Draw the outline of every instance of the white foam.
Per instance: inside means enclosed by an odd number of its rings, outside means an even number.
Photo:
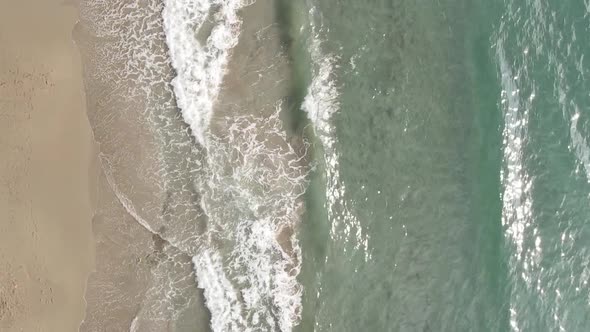
[[[242,22],[236,12],[246,4],[241,0],[166,0],[164,9],[162,13],[166,38],[172,65],[177,75],[172,82],[178,105],[186,122],[190,125],[193,134],[199,142],[205,145],[205,133],[209,125],[215,101],[218,95],[225,71],[231,49],[237,44]],[[199,40],[198,36],[204,24],[213,21],[214,26],[205,41]]]
[[[201,253],[193,258],[199,288],[203,288],[207,306],[212,316],[211,327],[213,331],[255,331],[259,330],[288,332],[301,320],[301,288],[296,279],[300,269],[300,264],[296,264],[291,257],[280,248],[273,225],[266,220],[242,222],[236,234],[236,245],[231,252],[230,258],[223,262],[220,254],[212,248]],[[296,256],[300,257],[300,248],[296,246]]]
[[[289,240],[289,251],[281,246],[279,235],[284,227],[294,228],[300,217],[297,203],[304,192],[307,170],[299,166],[300,158],[290,144],[279,118],[280,104],[271,117],[241,116],[237,115],[225,119],[229,127],[221,139],[207,131],[232,48],[237,44],[241,23],[237,13],[240,8],[251,3],[233,0],[166,0],[163,14],[166,37],[172,64],[177,73],[172,83],[178,104],[184,119],[190,126],[194,136],[207,149],[206,162],[208,174],[197,180],[196,187],[200,190],[202,207],[208,217],[208,241],[193,258],[198,285],[203,288],[207,306],[212,314],[211,328],[215,331],[291,331],[301,318],[301,288],[296,279],[300,268],[301,254],[294,234]],[[199,32],[213,24],[210,35],[205,38],[199,37]]]
[[[294,231],[289,239],[281,238],[281,231],[286,228],[295,230],[300,217],[301,200],[306,184],[306,175],[310,168],[301,162],[300,156],[289,143],[279,117],[281,105],[277,105],[275,112],[269,116],[237,115],[224,119],[227,126],[223,139],[210,134],[208,142],[207,164],[210,172],[198,185],[202,190],[202,206],[208,217],[208,243],[204,244],[204,252],[196,254],[194,261],[199,287],[204,288],[206,301],[212,315],[212,330],[217,331],[290,331],[301,320],[301,287],[296,279],[300,269],[301,255]]]
[[[320,139],[325,146],[331,148],[333,143],[332,128],[330,121],[331,117],[339,110],[339,93],[335,82],[331,77],[333,74],[335,63],[335,58],[331,56],[324,56],[316,55],[312,57],[317,60],[318,69],[316,74],[313,78],[302,106],[303,110],[307,113],[308,117],[314,126],[314,130],[317,132]],[[320,46],[314,46],[314,49]],[[320,50],[315,50],[314,53]]]
[[[216,251],[204,251],[193,258],[193,261],[198,282],[200,288],[204,289],[204,294],[207,306],[211,313],[212,320],[210,325],[214,331],[237,331],[242,330],[247,331],[245,322],[241,315],[241,305],[239,301],[237,292],[225,274],[221,257]]]
[[[281,247],[277,239],[278,230],[275,224],[264,218],[240,223],[237,230],[236,239],[237,247],[235,251],[238,257],[234,257],[234,262],[245,269],[248,280],[244,280],[242,292],[245,307],[263,318],[271,318],[271,312],[265,302],[271,300],[277,318],[280,331],[291,331],[293,327],[301,319],[301,287],[296,279],[300,269],[300,251],[294,235],[290,240],[294,247],[295,253],[287,253]],[[252,324],[257,325],[253,319]]]
[[[323,54],[322,49],[322,42],[317,28],[313,26],[314,34],[311,40],[310,50],[314,68],[314,74],[301,108],[307,113],[316,134],[323,146],[327,186],[326,191],[326,200],[328,217],[331,222],[330,236],[334,239],[338,239],[342,241],[353,241],[355,249],[364,251],[366,260],[370,259],[370,253],[368,249],[368,238],[360,222],[353,212],[345,198],[346,188],[340,177],[340,168],[339,164],[340,156],[336,148],[337,139],[332,122],[332,118],[340,109],[340,94],[339,87],[335,78],[335,72],[338,68],[338,58],[332,54]]]
[[[276,240],[276,231],[269,220],[252,220],[241,223],[236,233],[236,246],[232,251],[229,262],[223,265],[220,254],[209,251],[194,257],[195,268],[199,287],[204,288],[207,306],[212,314],[211,328],[215,331],[253,331],[257,330],[290,332],[301,317],[301,288],[296,279],[301,265],[293,264],[293,270],[289,270],[289,264],[294,262],[287,253],[283,252]]]

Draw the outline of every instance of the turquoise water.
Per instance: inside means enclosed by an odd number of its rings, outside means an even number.
[[[336,56],[338,65],[332,76],[338,87],[339,110],[331,117],[339,170],[338,188],[346,188],[335,206],[324,201],[322,190],[331,190],[329,166],[319,167],[308,193],[309,209],[303,233],[304,268],[301,278],[306,285],[302,331],[586,331],[590,326],[588,226],[590,189],[590,172],[588,68],[584,58],[590,48],[588,5],[580,1],[439,1],[431,3],[410,1],[316,1],[308,3],[321,32],[322,52]],[[321,208],[336,210],[332,216]]]

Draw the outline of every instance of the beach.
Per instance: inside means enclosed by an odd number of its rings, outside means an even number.
[[[402,0],[360,2],[356,0],[7,0],[0,7],[0,331],[158,332],[259,331],[585,331],[589,325],[590,107],[588,69],[590,2],[531,0],[442,0],[431,3]]]
[[[84,316],[85,301],[84,294],[87,278],[94,266],[91,221],[96,200],[97,154],[85,110],[85,98],[79,52],[72,39],[72,30],[77,20],[77,8],[60,0],[11,0],[0,4],[0,171],[0,331],[77,331]]]

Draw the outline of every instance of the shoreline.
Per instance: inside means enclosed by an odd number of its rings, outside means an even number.
[[[210,327],[212,317],[205,303],[203,287],[208,287],[196,280],[191,258],[199,253],[208,227],[215,227],[214,223],[205,223],[199,206],[201,192],[192,184],[208,172],[201,165],[206,153],[195,141],[180,115],[169,83],[174,73],[167,60],[166,47],[162,38],[160,10],[163,4],[160,0],[152,0],[126,13],[115,11],[108,17],[99,16],[111,6],[111,2],[97,3],[82,1],[82,19],[73,32],[83,58],[84,78],[88,101],[88,117],[101,151],[101,171],[96,213],[92,223],[96,250],[96,269],[90,276],[85,294],[87,301],[86,316],[80,327],[80,331],[94,331],[97,327],[115,330],[131,328],[140,331],[161,331],[167,327],[198,326],[205,331]],[[257,2],[240,12],[244,20],[244,29],[229,61],[210,127],[213,136],[229,130],[226,117],[238,117],[266,124],[250,134],[264,151],[281,153],[281,165],[265,164],[266,170],[278,175],[267,184],[288,195],[299,191],[304,184],[295,185],[286,178],[303,174],[282,174],[281,170],[297,163],[298,172],[306,172],[305,161],[299,154],[306,144],[293,136],[282,137],[281,128],[288,127],[277,118],[277,102],[288,102],[291,87],[283,78],[288,72],[289,59],[280,41],[275,9],[271,3]],[[291,258],[279,272],[288,276],[291,283],[288,289],[281,290],[296,298],[299,287],[294,277],[300,263],[294,229],[298,227],[302,201],[281,212],[282,221],[275,240]],[[298,316],[297,304],[282,303],[283,316],[281,324],[291,325],[287,317]],[[144,49],[151,49],[154,57],[140,61],[129,55]],[[220,134],[215,143],[224,146],[252,143],[238,138],[231,144]],[[115,32],[103,28],[102,21],[115,22],[122,30]],[[145,30],[137,17],[143,17],[153,29]],[[270,136],[262,140],[261,135],[266,133]],[[258,160],[264,160],[264,155],[257,155]],[[228,239],[237,235],[227,233]]]
[[[150,0],[126,12],[118,10],[108,11],[116,5],[116,0],[102,2],[80,1],[81,18],[73,34],[82,55],[84,82],[88,100],[88,117],[100,149],[100,172],[97,209],[92,224],[96,250],[96,268],[90,276],[85,294],[87,302],[86,314],[79,331],[109,330],[160,331],[180,329],[190,326],[206,330],[210,320],[201,293],[196,284],[189,251],[197,242],[190,240],[198,234],[199,225],[193,221],[199,214],[199,210],[189,204],[195,200],[195,193],[189,188],[192,181],[190,173],[198,156],[185,130],[186,124],[180,120],[169,85],[173,73],[166,59],[160,13],[163,3],[159,0]],[[146,48],[151,50],[149,59],[131,56]],[[103,22],[119,27],[114,31],[104,27]],[[145,30],[145,22],[153,28]]]
[[[80,55],[72,37],[72,32],[78,18],[78,11],[74,5],[55,0],[49,1],[22,0],[6,2],[0,16],[0,136],[0,152],[4,160],[0,164],[0,209],[3,222],[0,226],[0,324],[1,331],[77,331],[83,318],[86,305],[84,295],[89,275],[94,266],[94,243],[90,225],[96,209],[98,168],[97,150],[87,116]]]

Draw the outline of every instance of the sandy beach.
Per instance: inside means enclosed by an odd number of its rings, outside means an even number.
[[[7,0],[0,5],[0,331],[77,331],[85,310],[84,292],[87,278],[93,267],[93,242],[91,232],[91,221],[96,198],[96,152],[86,114],[79,53],[72,39],[72,29],[77,20],[77,9],[61,0]]]

